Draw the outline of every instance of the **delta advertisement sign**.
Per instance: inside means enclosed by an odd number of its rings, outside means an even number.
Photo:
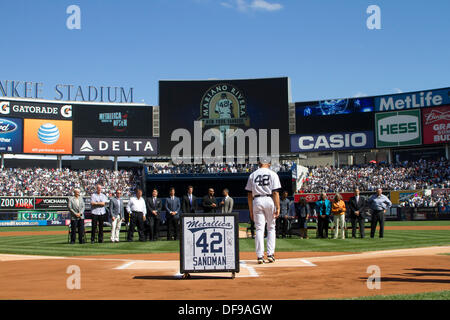
[[[450,143],[450,106],[442,106],[444,107],[433,108],[429,108],[422,110],[423,136],[423,144],[435,144]]]
[[[376,140],[376,148],[421,145],[421,121],[420,110],[408,110],[406,111],[379,113],[375,114]]]
[[[407,109],[422,108],[427,107],[440,106],[450,104],[450,88],[443,88],[445,89],[440,89],[416,92],[400,94],[385,96],[375,97],[375,111],[397,111]]]

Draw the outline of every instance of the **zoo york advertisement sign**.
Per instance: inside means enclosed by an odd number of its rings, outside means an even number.
[[[68,197],[0,197],[0,210],[9,210],[13,211],[22,210],[46,210],[55,211],[59,210],[63,211],[68,210]]]

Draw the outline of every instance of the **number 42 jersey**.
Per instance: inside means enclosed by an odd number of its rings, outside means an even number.
[[[273,171],[267,168],[260,168],[254,172],[250,175],[245,189],[249,192],[252,192],[253,198],[257,195],[272,195],[272,192],[281,188],[281,184],[278,175]]]

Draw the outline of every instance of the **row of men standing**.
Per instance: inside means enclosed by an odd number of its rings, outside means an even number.
[[[158,197],[158,189],[152,189],[152,196],[147,198],[146,202],[148,222],[146,226],[143,221],[130,219],[130,226],[127,240],[132,242],[135,227],[137,227],[140,241],[156,241],[159,237],[159,228],[161,224],[165,222],[167,226],[167,240],[177,240],[179,237],[179,223],[180,213],[195,213],[199,212],[198,199],[193,193],[193,186],[187,187],[187,194],[180,198],[176,196],[174,187],[169,189],[169,195],[163,203],[162,199]],[[231,213],[234,206],[234,201],[229,195],[229,189],[223,189],[223,200],[219,203],[214,194],[214,189],[209,187],[208,194],[203,197],[201,204],[204,213]],[[131,197],[130,202],[135,201]]]
[[[354,192],[355,195],[351,198],[348,204],[348,209],[340,195],[337,193],[333,202],[327,199],[327,193],[321,193],[320,198],[315,204],[318,221],[318,238],[328,238],[328,232],[330,217],[334,215],[335,233],[335,239],[337,236],[337,230],[340,225],[341,237],[344,238],[345,212],[348,210],[350,214],[349,216],[352,226],[352,238],[356,238],[356,233],[357,227],[359,227],[361,239],[365,237],[365,221],[367,208],[371,210],[371,230],[370,237],[374,238],[378,223],[380,226],[379,235],[380,239],[384,237],[384,226],[385,214],[392,205],[392,202],[384,195],[381,188],[377,189],[375,194],[368,199],[360,195],[360,191],[357,187]]]
[[[109,210],[112,222],[111,242],[119,242],[120,229],[123,221],[125,221],[125,209],[129,215],[129,227],[126,241],[132,242],[136,227],[138,232],[140,241],[158,241],[160,224],[165,222],[167,226],[167,240],[176,240],[179,236],[179,221],[180,213],[195,213],[199,211],[197,198],[193,193],[193,187],[189,186],[186,194],[181,199],[175,195],[175,189],[171,188],[165,201],[158,197],[158,189],[152,189],[152,196],[144,199],[141,189],[136,189],[136,197],[131,197],[126,207],[118,189],[114,197],[109,198]],[[90,243],[94,243],[98,224],[98,242],[103,243],[103,223],[109,219],[106,209],[108,197],[102,193],[102,186],[96,185],[96,191],[91,197],[92,230]],[[69,200],[69,210],[71,214],[71,244],[75,243],[77,231],[78,231],[80,244],[84,241],[84,217],[85,206],[84,201],[80,194],[80,190],[76,189],[73,196]],[[210,188],[207,195],[203,197],[201,205],[204,213],[231,213],[234,206],[234,201],[229,195],[228,189],[223,189],[223,200],[219,203],[214,195],[214,190]]]

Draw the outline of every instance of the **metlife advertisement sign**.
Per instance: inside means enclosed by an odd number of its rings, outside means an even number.
[[[22,153],[23,128],[23,120],[15,118],[8,118],[0,117],[0,153]]]
[[[421,115],[420,110],[405,110],[407,111],[392,112],[378,113],[375,115],[376,129],[376,144],[377,148],[420,145],[422,143],[421,130]]]
[[[364,132],[329,133],[325,134],[297,135],[291,136],[291,152],[307,152],[330,151],[350,150],[359,149],[370,149],[374,147],[374,136],[373,131],[362,131]]]
[[[396,111],[408,109],[420,108],[438,106],[450,104],[450,88],[443,88],[445,89],[440,89],[416,92],[384,96],[375,97],[375,111]]]
[[[82,137],[76,137],[74,140],[74,154],[81,155],[94,155],[117,156],[153,156],[158,154],[158,139],[154,138],[145,139],[135,138],[104,138]]]

